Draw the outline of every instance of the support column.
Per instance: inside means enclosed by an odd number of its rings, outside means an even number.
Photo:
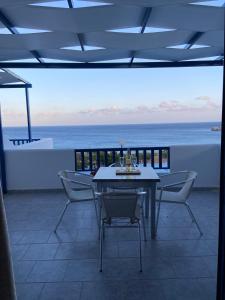
[[[219,237],[218,258],[217,282],[217,300],[224,300],[225,298],[225,74],[224,65],[223,67],[223,92],[222,107],[221,140],[221,152],[220,175],[220,193],[219,216]],[[224,15],[225,17],[225,12]],[[224,32],[225,34],[225,29]],[[224,47],[225,49],[225,44]]]
[[[26,103],[27,118],[27,122],[28,136],[29,142],[33,141],[32,140],[31,124],[30,110],[29,99],[29,94],[28,87],[25,87]]]
[[[1,279],[0,288],[0,299],[9,300],[16,300],[16,292],[15,288],[13,272],[11,255],[10,250],[8,235],[8,231],[5,211],[2,192],[1,186],[1,182],[0,184],[0,281]]]
[[[16,296],[12,266],[10,250],[9,246],[8,233],[7,224],[4,205],[3,199],[2,188],[5,194],[7,190],[6,180],[5,161],[4,149],[3,138],[2,128],[1,115],[1,106],[0,108],[0,169],[1,173],[0,188],[0,299],[11,300],[15,300]]]
[[[4,146],[3,135],[2,125],[1,112],[1,106],[0,109],[0,174],[2,187],[3,193],[6,193],[7,191],[6,171],[5,160]]]

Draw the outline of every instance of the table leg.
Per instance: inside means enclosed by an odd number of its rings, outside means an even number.
[[[154,239],[155,239],[156,235],[156,231],[155,218],[155,213],[156,207],[155,203],[156,193],[156,184],[154,183],[152,183],[151,188],[151,238]]]
[[[146,189],[146,193],[145,204],[145,217],[148,218],[149,218],[149,208],[150,196],[149,189]]]
[[[101,183],[98,182],[97,185],[97,192],[101,193],[102,191],[103,193],[103,188]]]

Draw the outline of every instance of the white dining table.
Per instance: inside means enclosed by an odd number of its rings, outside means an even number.
[[[110,187],[123,187],[138,188],[142,188],[146,191],[145,208],[145,214],[146,218],[149,218],[149,209],[151,214],[151,237],[153,240],[156,236],[156,226],[155,221],[156,207],[155,203],[156,195],[156,185],[160,180],[160,179],[156,172],[152,167],[148,166],[149,167],[138,167],[138,170],[140,170],[140,175],[117,175],[115,170],[121,169],[116,167],[100,167],[97,172],[92,181],[97,184],[97,188],[98,192],[104,192]],[[150,202],[151,204],[151,211],[150,208]]]

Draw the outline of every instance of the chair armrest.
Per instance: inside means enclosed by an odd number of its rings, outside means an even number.
[[[82,172],[69,170],[66,170],[66,172],[72,174],[76,175],[76,174],[87,177],[93,177],[89,174],[87,174]]]
[[[141,196],[146,195],[148,193],[145,191],[141,191],[136,193],[138,194],[136,195]]]
[[[187,183],[187,182],[192,181],[194,180],[192,179],[189,179],[181,181],[166,185],[160,186],[159,189],[161,190],[172,187]]]
[[[176,186],[186,183],[188,181],[181,181],[179,182],[178,182],[166,185],[160,186],[159,189],[164,189]]]
[[[97,197],[101,197],[103,193],[101,192],[95,192],[95,194]]]
[[[185,169],[184,171],[170,172],[172,173],[164,174],[160,174],[160,178],[165,177],[169,177],[172,176],[170,177],[174,176],[172,175],[183,174],[187,172]]]
[[[93,191],[93,189],[92,185],[78,181],[68,178],[63,178],[63,180],[68,181],[68,182],[76,184],[82,186],[87,188],[85,189],[92,189]]]
[[[76,171],[74,172],[76,176],[77,173],[80,177],[81,176],[92,178],[92,176],[93,175],[84,173]]]

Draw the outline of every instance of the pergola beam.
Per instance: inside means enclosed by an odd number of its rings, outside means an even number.
[[[20,34],[13,24],[1,9],[0,10],[0,20],[1,22],[11,33],[15,35]],[[34,57],[35,58],[37,59],[39,63],[43,63],[43,61],[40,56],[38,52],[39,51],[33,50],[30,51],[30,52]]]
[[[84,48],[83,37],[81,33],[77,33],[77,37],[80,44],[81,50],[84,51],[86,50]],[[74,0],[67,0],[67,1],[69,8],[74,8],[73,1]]]
[[[69,8],[73,8],[73,0],[67,0]]]
[[[18,81],[20,81],[24,83],[24,84],[31,85],[28,81],[25,80],[21,77],[10,70],[6,68],[2,68],[3,71],[8,73],[14,77],[18,79]]]
[[[0,89],[7,89],[11,88],[9,89],[18,88],[31,88],[32,86],[32,84],[3,84],[5,85],[0,85]]]
[[[185,49],[191,49],[194,45],[195,43],[196,45],[197,40],[205,33],[203,32],[197,32],[195,33],[194,33],[192,37],[191,37],[187,43],[187,47],[186,45]]]
[[[167,62],[137,62],[132,64],[124,62],[120,63],[63,63],[65,62],[60,63],[56,62],[57,63],[44,63],[40,64],[38,63],[18,62],[0,62],[0,68],[11,68],[34,69],[115,69],[138,68],[168,68],[191,67],[200,67],[219,66],[223,66],[223,60],[201,60],[197,61],[189,61]]]
[[[151,14],[152,12],[152,7],[150,7],[146,9],[142,22],[142,27],[140,33],[141,34],[143,34],[145,30]],[[131,60],[130,61],[131,66],[135,57],[135,50],[132,54]]]

